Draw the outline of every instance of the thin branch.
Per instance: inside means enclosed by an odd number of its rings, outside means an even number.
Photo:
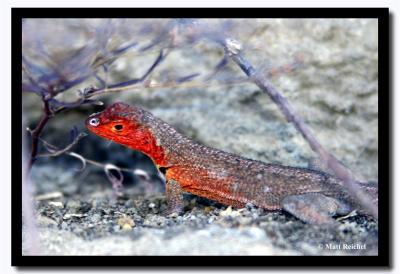
[[[214,68],[212,72],[206,77],[207,82],[208,81],[210,80],[220,72],[228,63],[229,58],[228,58],[225,53],[223,57]]]
[[[112,184],[114,192],[117,196],[121,196],[123,188],[122,182],[124,177],[122,172],[126,172],[134,175],[138,177],[147,183],[151,182],[150,181],[150,175],[145,171],[141,169],[132,169],[120,167],[108,163],[104,164],[94,160],[88,159],[78,153],[69,151],[72,146],[79,142],[80,139],[86,135],[85,133],[79,133],[72,143],[63,149],[61,149],[54,145],[41,138],[38,139],[44,144],[44,148],[50,153],[38,155],[38,157],[55,157],[60,156],[64,154],[78,159],[82,162],[82,167],[77,171],[83,171],[88,164],[101,168],[105,173],[107,177]],[[162,174],[158,171],[157,175],[163,182],[165,179]],[[118,174],[118,177],[111,173],[111,170],[116,170]],[[152,191],[155,189],[151,187]]]
[[[120,87],[111,88],[95,89],[94,94],[90,93],[89,98],[97,95],[103,95],[109,93],[117,93],[119,92],[141,90],[144,88],[149,89],[172,88],[195,88],[212,86],[215,87],[223,87],[227,86],[247,84],[251,82],[248,78],[239,78],[227,82],[217,83],[198,81],[182,82],[172,81],[164,83],[145,82],[143,85],[139,86],[136,84]]]
[[[123,193],[123,184],[122,184],[124,177],[120,169],[116,166],[112,164],[106,164],[103,169],[108,179],[112,184],[112,185],[114,192],[117,196],[121,196]],[[112,170],[116,171],[118,174],[118,176],[115,176],[112,172]]]
[[[118,84],[109,85],[103,88],[98,89],[94,89],[88,90],[88,91],[85,95],[84,94],[85,98],[90,98],[93,96],[105,93],[107,93],[111,90],[116,90],[120,91],[125,90],[132,87],[137,85],[139,83],[143,83],[149,76],[160,63],[165,60],[168,55],[170,51],[168,51],[165,53],[161,49],[156,59],[153,63],[143,75],[143,76],[137,79],[133,79],[128,81],[117,83]]]
[[[45,147],[49,152],[50,153],[41,154],[37,155],[37,158],[42,157],[55,157],[65,153],[69,151],[74,146],[84,137],[88,134],[80,132],[78,135],[71,143],[64,148],[63,149],[59,149],[53,145],[50,144],[42,139],[40,139],[43,143]]]
[[[34,130],[30,131],[32,144],[31,145],[31,153],[27,168],[27,172],[29,173],[31,169],[34,162],[35,162],[38,151],[38,144],[40,136],[47,123],[51,117],[52,113],[51,113],[49,104],[48,100],[44,99],[43,102],[43,113],[41,118],[38,124]]]

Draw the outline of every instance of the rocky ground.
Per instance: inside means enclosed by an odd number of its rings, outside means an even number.
[[[48,255],[101,255],[227,255],[374,255],[377,251],[377,225],[373,220],[363,216],[355,216],[339,221],[338,228],[320,227],[306,224],[284,212],[267,212],[249,205],[241,209],[233,209],[189,194],[185,195],[185,212],[182,216],[165,214],[166,205],[163,193],[137,194],[134,187],[128,188],[122,197],[116,198],[111,190],[104,190],[103,184],[92,184],[81,189],[80,194],[64,196],[63,192],[49,192],[37,196],[37,219],[40,235],[41,253]],[[359,248],[346,250],[346,244],[360,244]]]
[[[188,255],[205,254],[326,255],[377,255],[378,224],[368,217],[359,215],[338,220],[339,226],[334,229],[313,226],[302,222],[284,212],[265,212],[250,205],[242,209],[234,209],[186,194],[185,214],[181,216],[165,216],[164,187],[151,161],[141,154],[89,134],[73,150],[87,158],[128,168],[145,170],[151,178],[145,180],[139,176],[124,172],[124,195],[118,198],[114,196],[109,182],[101,169],[89,165],[84,172],[77,173],[75,169],[80,166],[80,162],[67,156],[39,160],[33,168],[39,236],[42,254],[121,254],[125,255],[146,254]],[[304,20],[295,19],[283,20],[241,21],[246,28],[233,28],[230,35],[243,42],[243,50],[254,65],[270,72],[275,68],[294,62],[299,55],[302,59],[301,66],[293,70],[271,75],[272,82],[279,88],[310,127],[325,148],[333,153],[362,181],[377,181],[378,174],[377,37],[377,20],[328,20],[324,19]],[[201,42],[172,52],[151,77],[153,82],[162,82],[174,77],[200,73],[200,80],[193,80],[204,85],[183,85],[156,89],[146,88],[136,91],[111,94],[99,98],[107,105],[116,101],[124,101],[144,107],[196,141],[252,159],[295,166],[308,167],[315,156],[300,134],[285,120],[275,104],[251,83],[221,85],[221,79],[244,76],[233,64],[228,64],[218,77],[202,82],[222,56],[223,52],[210,42]],[[91,113],[98,111],[103,107],[82,107],[59,115],[51,120],[43,136],[46,140],[61,146],[69,141],[64,137],[74,125],[84,131],[83,120]],[[110,71],[110,79],[119,81],[140,76],[156,56],[156,52],[141,55],[129,54],[114,63]],[[40,105],[36,95],[24,94],[24,107],[27,124],[35,124],[40,114]]]
[[[165,206],[163,196],[133,197],[111,201],[106,198],[75,200],[66,200],[40,203],[38,220],[42,254],[51,255],[332,255],[376,255],[377,235],[377,225],[364,217],[354,217],[342,222],[337,230],[315,227],[303,223],[290,216],[280,213],[265,213],[252,207],[236,210],[228,208],[203,204],[193,197],[187,204],[187,212],[182,216],[166,217],[159,213]],[[346,244],[360,244],[359,248],[346,250]]]

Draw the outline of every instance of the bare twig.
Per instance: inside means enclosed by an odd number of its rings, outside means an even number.
[[[39,139],[43,144],[45,149],[50,152],[46,154],[41,154],[36,157],[55,157],[63,155],[67,155],[79,159],[82,163],[82,167],[77,171],[83,171],[86,167],[87,163],[100,168],[104,171],[107,177],[112,184],[116,196],[120,196],[123,192],[123,186],[122,184],[124,176],[123,176],[122,172],[126,172],[134,175],[138,177],[147,183],[146,188],[148,188],[148,184],[150,181],[150,175],[145,170],[141,169],[132,169],[120,167],[108,163],[104,164],[94,160],[88,159],[78,153],[69,151],[72,146],[79,142],[80,139],[86,135],[85,133],[79,133],[72,143],[63,149],[61,149],[54,145],[40,138]],[[158,175],[161,180],[166,180],[161,173],[158,173]],[[110,171],[114,170],[119,174],[116,176]],[[152,191],[155,189],[151,186]]]
[[[119,83],[106,86],[99,89],[93,89],[87,90],[89,91],[84,94],[85,99],[88,99],[94,96],[95,96],[113,91],[121,91],[129,89],[133,87],[137,86],[137,84],[142,83],[147,79],[154,70],[161,62],[165,60],[170,51],[165,52],[165,54],[162,49],[156,59],[146,72],[143,75],[143,76],[137,79],[134,79]]]
[[[71,149],[72,147],[78,143],[80,139],[81,139],[87,135],[86,133],[80,133],[73,141],[64,148],[63,149],[59,149],[52,145],[42,139],[40,139],[43,143],[45,147],[50,153],[40,154],[36,156],[38,157],[53,157],[58,156],[65,153]]]
[[[120,169],[116,166],[112,164],[106,164],[103,169],[107,177],[112,184],[112,185],[114,192],[117,196],[121,196],[123,193],[123,184],[122,184],[124,177]],[[112,171],[116,171],[118,175],[119,176],[115,176],[112,172]]]
[[[143,88],[150,89],[173,88],[177,88],[181,89],[186,88],[198,88],[211,86],[216,87],[221,87],[248,84],[252,82],[247,78],[239,78],[237,79],[233,79],[229,81],[217,83],[199,81],[195,81],[183,82],[171,81],[163,83],[151,82],[146,82],[141,85],[134,84],[125,86],[112,88],[96,89],[95,94],[89,96],[91,97],[99,95],[103,95],[111,93],[115,93],[127,91],[139,91],[143,89]]]
[[[35,129],[31,131],[31,138],[32,142],[31,149],[31,153],[27,168],[27,172],[29,173],[31,169],[34,162],[35,162],[38,150],[38,146],[39,138],[41,134],[47,123],[51,117],[52,113],[51,114],[49,103],[47,99],[43,99],[43,113],[41,118],[38,124],[35,128]]]

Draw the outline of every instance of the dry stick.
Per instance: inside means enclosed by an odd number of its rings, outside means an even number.
[[[144,89],[149,89],[172,88],[187,88],[210,87],[208,86],[217,87],[222,87],[236,85],[241,85],[248,84],[252,82],[247,79],[241,79],[228,82],[220,83],[202,82],[196,81],[181,83],[176,82],[156,83],[146,83],[143,85],[139,86],[136,84],[129,85],[121,87],[109,88],[102,88],[97,90],[93,93],[88,94],[85,98],[90,98],[98,95],[102,95],[111,93],[115,93],[127,91],[140,91]]]
[[[31,131],[31,138],[32,142],[31,149],[31,153],[29,161],[27,168],[27,172],[29,173],[32,167],[34,162],[35,162],[38,150],[38,146],[39,138],[42,132],[48,121],[51,117],[51,113],[49,104],[48,100],[44,99],[43,102],[43,113],[41,118],[38,124],[35,128],[35,129]]]
[[[230,39],[226,39],[223,44],[224,47],[227,53],[230,57],[254,83],[270,97],[278,106],[284,115],[287,121],[293,123],[296,128],[302,135],[310,145],[313,151],[317,153],[324,164],[326,166],[334,172],[337,177],[343,181],[345,186],[348,190],[353,198],[369,213],[377,220],[378,218],[378,207],[372,203],[372,198],[362,190],[358,184],[354,180],[352,175],[335,157],[322,147],[303,120],[296,113],[288,101],[272,84],[265,76],[257,72],[251,64],[240,52],[241,48],[239,43],[237,41]]]
[[[73,141],[74,142],[63,149],[59,148],[41,138],[38,139],[44,144],[45,149],[46,149],[51,153],[37,155],[37,157],[56,157],[65,154],[72,157],[79,159],[82,163],[82,167],[79,171],[85,169],[87,163],[88,163],[101,168],[106,172],[107,176],[113,185],[114,189],[119,190],[114,187],[116,183],[111,179],[109,174],[107,173],[111,165],[119,172],[121,177],[119,178],[123,178],[122,171],[130,173],[138,176],[145,181],[149,182],[150,178],[149,174],[145,171],[140,169],[134,169],[124,168],[108,164],[104,164],[84,157],[80,154],[70,151],[69,150],[85,135],[80,135]],[[157,175],[161,180],[165,180],[163,175],[160,171]],[[120,189],[122,181],[117,184]]]

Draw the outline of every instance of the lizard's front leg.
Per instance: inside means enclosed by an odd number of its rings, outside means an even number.
[[[183,191],[179,183],[172,179],[167,179],[166,184],[166,195],[167,205],[168,207],[165,213],[167,215],[169,215],[173,213],[178,213],[176,214],[181,215],[183,212]]]

